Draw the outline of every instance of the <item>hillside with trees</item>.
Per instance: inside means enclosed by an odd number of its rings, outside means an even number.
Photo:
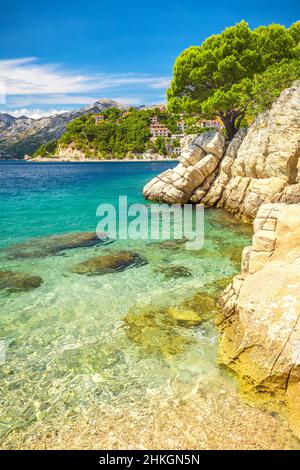
[[[111,108],[102,113],[103,119],[100,123],[96,123],[94,115],[82,116],[74,120],[67,125],[66,131],[59,139],[40,146],[33,156],[47,157],[55,154],[57,148],[65,148],[71,145],[84,153],[86,157],[105,159],[109,158],[120,159],[127,157],[133,154],[137,157],[147,151],[153,151],[164,155],[168,154],[172,154],[173,145],[178,145],[178,142],[171,143],[169,138],[158,137],[155,139],[150,139],[150,131],[151,119],[156,115],[160,123],[165,125],[169,129],[170,133],[177,132],[177,122],[178,116],[169,113],[158,108],[145,109],[140,110],[133,108],[125,111],[115,108]]]

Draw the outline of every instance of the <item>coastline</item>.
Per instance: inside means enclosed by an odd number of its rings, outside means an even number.
[[[36,262],[35,273],[44,279],[40,293],[36,291],[37,299],[28,298],[36,307],[31,310],[33,316],[44,315],[48,317],[56,318],[56,309],[67,306],[64,318],[69,321],[68,311],[74,310],[76,318],[81,317],[85,323],[90,319],[90,305],[101,305],[101,330],[105,338],[95,362],[92,355],[87,365],[94,368],[92,374],[84,377],[84,383],[77,382],[78,393],[82,397],[86,380],[90,384],[84,400],[87,404],[90,399],[89,390],[103,388],[103,394],[113,386],[118,398],[125,399],[123,408],[114,405],[119,402],[106,403],[97,398],[97,407],[86,408],[86,420],[79,418],[69,422],[66,415],[60,415],[61,428],[58,432],[51,414],[46,425],[42,414],[44,410],[33,411],[35,417],[38,412],[38,419],[23,432],[14,429],[5,442],[5,447],[33,449],[45,448],[90,448],[94,446],[109,449],[112,445],[129,447],[160,448],[161,443],[172,441],[171,447],[179,448],[189,448],[193,445],[197,448],[221,449],[225,447],[250,449],[295,449],[297,445],[285,422],[281,423],[267,412],[262,412],[254,405],[250,408],[238,395],[233,383],[214,372],[215,356],[207,356],[204,362],[198,361],[207,339],[214,336],[207,336],[202,343],[189,343],[185,353],[184,348],[177,359],[178,371],[172,392],[172,401],[165,388],[159,388],[159,393],[148,398],[140,395],[140,376],[146,385],[149,378],[144,368],[138,369],[139,361],[135,362],[134,358],[146,355],[150,346],[142,332],[134,341],[137,330],[134,323],[129,324],[131,329],[122,331],[120,336],[111,335],[111,331],[115,331],[111,317],[123,322],[132,307],[138,314],[140,306],[130,302],[130,298],[138,299],[152,296],[153,289],[160,289],[154,282],[161,282],[161,278],[145,265],[141,271],[124,271],[121,277],[111,275],[109,291],[101,289],[103,279],[93,280],[93,284],[89,284],[84,277],[69,279],[63,275],[69,268],[73,256],[77,257],[73,262],[83,261],[87,254],[76,250],[65,257],[55,258],[50,256],[46,271],[44,260]],[[193,277],[164,280],[159,294],[153,300],[153,305],[161,305],[159,299],[174,298],[174,285],[178,291],[178,301],[181,296],[181,288],[185,286],[183,293],[188,291],[192,294],[192,281],[198,275],[197,286],[204,288],[206,271],[203,256],[200,263],[193,259],[185,259],[183,250],[173,247],[169,252],[169,261],[193,269]],[[224,215],[225,219],[214,246],[217,253],[230,241],[230,266],[234,267],[231,256],[235,257],[235,246],[240,253],[239,244],[234,244],[235,230],[226,236],[226,226],[231,216]],[[159,351],[163,351],[183,336],[171,328],[169,336],[163,326],[154,322],[149,324],[158,339]],[[107,366],[107,356],[115,358],[116,362],[112,365],[113,377],[120,373],[121,379],[102,382],[97,368]],[[67,365],[59,367],[59,375],[68,371],[68,365],[73,359],[73,352],[67,349],[74,344],[80,355],[83,347],[72,340],[64,346],[64,358]],[[164,247],[142,248],[141,254],[155,267],[159,255],[164,256]],[[71,179],[79,184],[78,190],[64,192],[64,207],[71,207],[67,200],[69,193],[72,198],[72,206],[76,214],[78,206],[73,198],[75,193],[81,200],[83,193],[80,178]],[[52,311],[44,307],[44,299],[48,297],[50,291],[59,299],[67,298],[68,302],[62,306],[55,304]],[[127,379],[126,372],[130,358],[129,370],[137,369],[133,380],[137,385],[139,392],[135,394],[135,388],[124,388],[123,383]],[[48,179],[49,171],[44,169],[27,165],[20,165],[19,171],[21,175],[25,171],[35,175],[40,171]],[[93,206],[92,194],[96,198],[100,198],[97,174],[94,178],[96,185],[86,197],[85,207]],[[110,167],[103,165],[100,173],[114,176],[118,172],[123,177],[126,171],[125,167],[116,167],[116,172],[111,172]],[[217,280],[222,269],[220,260],[214,265],[214,257],[211,250],[211,271]],[[56,334],[65,336],[65,328],[72,334],[74,325],[71,321],[68,327],[57,326]],[[42,178],[35,177],[31,185],[35,193],[38,180],[44,195],[44,183]],[[67,392],[62,381],[58,390],[59,396],[66,397]],[[47,192],[51,198],[58,199],[52,183]],[[87,332],[86,341],[95,341],[93,328]],[[102,187],[110,181],[104,177],[101,189],[103,195],[108,194],[108,188]],[[77,292],[84,295],[86,308],[78,301]],[[43,385],[49,377],[48,373],[36,379]],[[58,178],[58,190],[60,191],[61,172],[57,170],[53,169]],[[199,422],[206,423],[204,431],[200,435],[198,429]],[[119,311],[114,305],[114,297],[121,299]],[[44,361],[44,350],[40,349],[37,353],[40,361]],[[137,165],[132,172],[134,175],[143,170],[141,165]],[[67,216],[63,207],[60,215],[65,224]],[[164,430],[162,423],[166,422],[167,416],[171,425]],[[166,363],[174,364],[174,359],[167,354]],[[153,438],[158,424],[163,430]],[[53,220],[56,224],[60,218],[57,210]],[[146,420],[148,424],[147,432],[140,424]],[[92,175],[98,173],[91,167],[86,169]],[[20,266],[26,272],[26,261],[22,260]],[[99,282],[97,291],[100,298],[95,298],[95,285]],[[193,380],[195,366],[197,371],[199,379]],[[211,370],[212,376],[203,374],[202,370]],[[135,405],[133,418],[131,412],[133,396]],[[36,213],[36,204],[33,199],[32,214]],[[29,204],[28,198],[23,198],[27,211]],[[115,245],[112,250],[120,251],[123,247]],[[192,341],[192,330],[190,338],[187,328],[184,334]],[[124,422],[123,416],[130,416],[129,423]],[[91,179],[87,178],[87,188],[91,188]],[[75,164],[75,169],[80,177],[81,170]],[[30,382],[26,389],[33,395]],[[158,377],[166,369],[158,369]],[[111,440],[111,432],[118,437]],[[151,373],[151,384],[156,376]],[[12,319],[12,310],[6,313]],[[10,394],[10,400],[14,401],[14,395]],[[153,165],[153,174],[156,170],[157,165]],[[186,371],[181,379],[181,370]],[[55,402],[50,404],[55,411]],[[190,379],[186,384],[186,373]],[[262,426],[257,426],[257,422],[262,422]],[[36,330],[35,335],[39,336],[40,332]],[[184,392],[185,400],[180,399]],[[126,401],[129,394],[132,400]],[[46,392],[44,387],[39,393]],[[174,421],[178,425],[173,429]],[[235,428],[241,430],[236,434]],[[182,435],[188,436],[184,441]],[[29,221],[31,216],[26,212]],[[212,220],[213,228],[216,220]],[[66,282],[62,282],[61,274]],[[214,230],[208,230],[212,235]],[[134,275],[136,279],[133,287]],[[156,362],[152,366],[158,367]],[[39,400],[43,401],[43,394]],[[46,426],[47,433],[43,433]],[[258,436],[255,441],[253,436]]]
[[[209,4],[169,2],[161,8],[151,8],[146,4],[126,6],[92,1],[85,9],[77,0],[70,5],[55,1],[32,9],[29,19],[26,5],[5,4],[6,21],[1,30],[4,52],[0,64],[0,191],[1,222],[0,241],[0,361],[1,392],[0,447],[11,458],[14,450],[25,450],[34,462],[34,451],[64,451],[73,460],[73,451],[90,451],[92,463],[134,469],[136,465],[201,465],[203,450],[230,456],[234,452],[263,451],[300,452],[300,19],[293,2],[277,3],[220,4],[213,10]]]
[[[39,159],[19,160],[21,161],[25,161],[29,163],[92,163],[111,162],[115,163],[124,162],[175,162],[178,160],[175,158],[170,158],[152,159],[146,158],[148,159],[103,159],[99,160],[93,159],[86,159],[82,160],[74,159],[48,159],[42,158],[44,159]]]

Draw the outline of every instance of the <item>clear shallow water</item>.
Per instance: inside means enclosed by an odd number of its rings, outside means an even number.
[[[110,163],[58,164],[0,163],[0,195],[1,217],[0,244],[0,270],[12,270],[39,276],[43,279],[42,286],[30,291],[10,293],[5,290],[0,291],[0,337],[6,344],[6,362],[0,366],[1,407],[0,428],[3,447],[30,447],[35,440],[44,441],[46,435],[56,433],[70,421],[79,422],[88,416],[103,416],[111,409],[129,416],[132,411],[149,410],[156,399],[167,407],[170,399],[181,400],[193,395],[194,408],[189,410],[189,415],[199,412],[198,397],[202,397],[201,407],[208,410],[222,389],[229,401],[233,415],[241,416],[245,405],[238,403],[235,384],[216,363],[218,335],[212,321],[205,321],[197,326],[166,322],[163,317],[145,317],[145,330],[141,319],[135,324],[126,320],[128,313],[142,319],[146,308],[164,309],[185,302],[198,292],[214,295],[220,282],[238,273],[241,250],[251,241],[250,228],[240,224],[220,210],[207,210],[205,217],[205,247],[199,252],[186,251],[182,245],[167,246],[139,241],[121,241],[105,246],[78,248],[40,258],[6,259],[7,247],[29,240],[33,247],[38,243],[34,238],[53,234],[95,230],[97,222],[96,207],[105,201],[116,205],[119,195],[127,195],[129,203],[144,202],[141,189],[149,179],[174,164],[153,162],[149,163]],[[72,266],[95,256],[114,253],[126,249],[133,250],[146,260],[147,264],[122,271],[98,276],[81,276],[71,272]],[[164,270],[170,266],[188,270],[190,276],[167,278]],[[110,444],[117,447],[123,444],[114,442]],[[208,390],[210,399],[204,398]]]

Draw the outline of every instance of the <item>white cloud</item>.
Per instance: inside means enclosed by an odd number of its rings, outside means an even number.
[[[16,95],[29,96],[52,95],[65,95],[85,93],[124,86],[141,85],[156,89],[164,88],[168,86],[169,80],[167,77],[157,77],[141,74],[108,74],[104,73],[88,74],[70,70],[60,65],[54,64],[40,64],[36,58],[30,57],[20,59],[0,60],[0,77],[5,83],[7,96]]]
[[[53,95],[51,96],[38,96],[34,97],[34,103],[37,105],[80,105],[84,106],[87,105],[92,104],[102,98],[98,96],[93,97],[82,95]],[[10,98],[9,103],[9,107],[15,107],[19,106],[26,107],[31,105],[33,98],[30,96],[19,96]],[[141,98],[137,97],[129,97],[123,96],[117,97],[111,96],[111,100],[112,99],[121,103],[131,105],[139,104],[141,102]]]
[[[84,105],[91,104],[97,101],[100,98],[96,96],[92,97],[83,95],[46,95],[34,96],[28,95],[30,96],[14,96],[10,98],[8,103],[10,107],[15,106],[20,106],[25,107],[30,106],[33,102],[37,105]]]
[[[9,114],[17,118],[22,116],[26,116],[31,118],[34,119],[39,119],[42,117],[53,116],[51,115],[60,114],[68,111],[60,109],[62,110],[53,109],[45,111],[45,110],[37,108],[34,109],[21,108],[10,111],[10,109]]]
[[[155,89],[164,89],[169,87],[170,83],[170,79],[168,78],[161,78],[163,79],[158,79],[158,80],[153,82],[150,86]]]

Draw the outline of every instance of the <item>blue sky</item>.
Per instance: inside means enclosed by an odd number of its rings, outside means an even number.
[[[0,36],[0,79],[6,83],[6,104],[0,104],[0,111],[9,112],[19,115],[25,112],[36,117],[44,113],[77,108],[93,102],[100,98],[109,97],[132,105],[164,102],[166,89],[172,74],[172,67],[177,55],[188,46],[200,44],[209,35],[219,32],[245,18],[252,28],[262,24],[279,23],[288,26],[299,19],[299,2],[295,0],[252,0],[246,3],[240,0],[224,1],[217,0],[205,2],[187,0],[157,1],[115,1],[91,0],[84,2],[64,0],[23,1],[15,0],[2,5]]]

